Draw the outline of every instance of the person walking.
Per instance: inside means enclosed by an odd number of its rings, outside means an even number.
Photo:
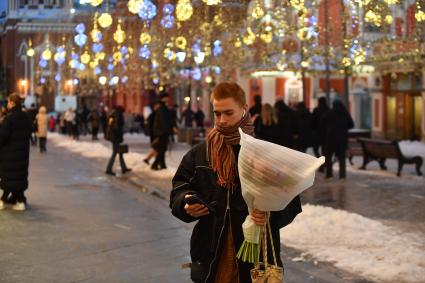
[[[100,120],[103,134],[105,139],[106,139],[108,124],[108,109],[106,106],[102,108],[100,116]]]
[[[201,108],[201,107],[198,106],[198,109],[196,113],[195,111],[194,118],[196,123],[196,127],[199,129],[202,134],[204,134],[204,125],[205,115]]]
[[[241,225],[249,214],[257,226],[262,226],[265,222],[266,213],[255,209],[250,213],[242,196],[240,182],[237,170],[240,137],[239,128],[248,134],[253,134],[254,129],[249,114],[244,91],[235,82],[221,82],[214,89],[211,95],[211,100],[214,112],[214,127],[207,136],[207,140],[200,143],[193,147],[183,158],[172,181],[173,188],[170,197],[170,207],[173,215],[186,223],[197,222],[193,230],[190,243],[191,267],[191,278],[193,282],[212,283],[242,283],[251,282],[250,274],[253,264],[242,262],[236,258],[236,253],[242,245],[244,238]],[[301,209],[300,198],[296,197],[284,210],[271,213],[270,220],[272,235],[277,263],[279,267],[283,265],[280,256],[280,238],[279,229],[291,223]],[[212,210],[200,203],[186,203],[187,199],[195,194],[206,203],[210,203]]]
[[[279,135],[278,120],[275,112],[273,108],[270,104],[267,103],[263,105],[260,116],[254,121],[255,132],[255,136],[259,139],[278,144],[279,140]]]
[[[306,152],[307,148],[312,146],[313,133],[312,126],[312,119],[311,114],[303,102],[299,102],[296,106],[295,116],[296,124],[296,134],[297,140],[296,138],[295,147],[297,151]]]
[[[324,146],[325,157],[326,177],[328,179],[333,177],[333,172],[332,168],[333,164],[333,154],[337,156],[339,164],[339,179],[346,179],[346,152],[348,145],[348,130],[354,127],[354,124],[350,114],[340,100],[334,100],[332,108],[326,115],[322,121],[325,131]]]
[[[188,105],[184,111],[183,111],[181,115],[181,119],[183,122],[183,126],[187,128],[192,128],[193,126],[193,122],[195,113],[194,113],[190,107],[190,105]]]
[[[327,102],[326,97],[320,97],[318,100],[318,106],[313,110],[312,117],[313,140],[313,150],[316,157],[318,157],[324,154],[323,147],[323,146],[325,131],[322,126],[324,124],[320,122],[322,121],[322,120],[330,110],[327,104]]]
[[[289,148],[294,148],[294,137],[296,130],[296,124],[294,111],[288,106],[287,106],[283,100],[278,100],[275,104],[275,109],[278,121],[279,137],[278,144]]]
[[[153,143],[153,147],[157,153],[155,160],[150,168],[153,170],[161,170],[167,168],[165,158],[165,154],[168,146],[169,140],[169,136],[171,135],[173,126],[172,123],[171,114],[166,104],[168,100],[168,93],[162,93],[158,108],[155,112],[153,124],[153,135],[155,138],[155,142]]]
[[[120,152],[120,145],[123,141],[123,130],[124,124],[123,109],[121,106],[117,106],[115,110],[111,114],[108,119],[108,124],[106,136],[107,140],[111,141],[112,147],[112,154],[107,166],[105,174],[116,176],[116,175],[113,171],[113,167],[117,154],[119,155],[119,159],[122,173],[124,174],[128,172],[132,171],[132,169],[127,167],[123,156],[123,152]]]
[[[35,121],[37,125],[37,130],[36,134],[39,140],[39,144],[40,150],[41,153],[46,152],[47,137],[48,131],[48,125],[49,119],[47,113],[46,107],[42,106],[41,106],[37,115],[36,116]]]
[[[96,108],[93,108],[88,117],[88,121],[90,122],[92,136],[92,140],[98,140],[98,137],[97,137],[100,125],[100,116]]]
[[[37,109],[34,103],[33,102],[30,106],[30,107],[26,112],[28,115],[32,124],[31,144],[32,146],[36,146],[37,144],[37,137],[36,133],[37,131],[35,118],[37,114]]]
[[[145,133],[147,135],[149,135],[150,139],[150,143],[151,149],[143,160],[147,165],[149,165],[152,158],[156,158],[157,154],[158,154],[156,150],[154,149],[158,146],[154,145],[160,140],[157,137],[156,139],[153,133],[154,131],[154,126],[155,114],[157,110],[158,110],[160,106],[159,102],[154,103],[154,104],[152,108],[152,112],[150,114],[147,119],[147,125]]]
[[[24,193],[28,186],[28,171],[29,163],[30,141],[32,130],[32,123],[27,114],[22,111],[22,101],[18,94],[14,93],[9,95],[7,107],[8,111],[0,125],[0,188],[4,191],[0,201],[0,209],[5,209],[5,203],[13,204],[11,209],[21,211],[26,209],[27,200]]]
[[[254,121],[255,121],[257,117],[261,115],[262,108],[262,97],[259,95],[255,95],[254,98],[254,104],[249,110],[251,116],[253,120]]]
[[[65,125],[67,134],[70,136],[73,136],[73,132],[74,132],[73,128],[74,122],[75,124],[76,115],[72,108],[70,108],[65,112],[64,117]]]

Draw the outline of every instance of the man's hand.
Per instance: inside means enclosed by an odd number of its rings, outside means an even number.
[[[184,208],[187,214],[195,218],[204,216],[209,214],[209,212],[208,208],[201,204],[196,204],[188,205],[190,204],[185,204]],[[192,195],[185,195],[185,198],[187,198],[191,196]]]
[[[266,213],[257,209],[254,209],[250,214],[252,219],[256,224],[256,225],[260,226],[264,226],[266,218]]]

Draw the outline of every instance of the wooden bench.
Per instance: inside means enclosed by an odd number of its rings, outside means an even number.
[[[353,138],[349,138],[348,141],[348,145],[346,153],[346,155],[351,165],[354,165],[353,160],[352,160],[354,156],[363,156],[363,150],[361,145],[358,140],[359,139]]]
[[[387,158],[398,159],[398,167],[397,176],[400,176],[402,169],[404,164],[416,164],[416,169],[417,175],[422,176],[421,168],[423,161],[422,157],[418,156],[404,156],[400,149],[399,145],[397,141],[380,140],[376,139],[362,138],[358,139],[362,147],[363,153],[363,164],[359,169],[366,169],[366,165],[373,160],[377,160],[382,170],[386,170],[385,162]]]

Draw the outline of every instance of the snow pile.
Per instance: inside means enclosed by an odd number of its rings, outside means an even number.
[[[414,234],[402,234],[396,230],[377,221],[369,219],[353,213],[326,207],[307,204],[303,206],[303,212],[295,219],[293,223],[281,230],[281,239],[283,244],[303,251],[320,261],[332,262],[336,267],[361,276],[378,281],[399,282],[423,282],[425,275],[425,263],[424,242],[422,238]]]
[[[49,141],[52,141],[55,145],[66,149],[72,152],[77,153],[85,157],[92,158],[110,158],[112,151],[110,142],[90,141],[75,141],[69,137],[50,132],[49,137]],[[149,148],[148,148],[140,153],[136,152],[132,152],[131,145],[130,146],[130,151],[124,158],[128,167],[132,168],[135,171],[143,171],[148,172],[154,177],[158,178],[171,179],[174,175],[181,160],[187,149],[179,150],[175,150],[170,153],[168,151],[166,156],[168,169],[156,171],[151,170],[149,166],[143,162],[143,160],[148,152]],[[133,141],[139,137],[134,137],[127,139],[127,135],[124,141]],[[118,166],[119,162],[117,158],[114,166]],[[106,169],[106,162],[105,167]]]

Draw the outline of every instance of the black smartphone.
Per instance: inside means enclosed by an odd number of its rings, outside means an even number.
[[[216,202],[207,203],[198,196],[199,195],[194,194],[187,198],[185,198],[185,203],[189,204],[190,205],[197,204],[201,204],[208,208],[208,209],[210,212],[211,213],[215,213],[215,208],[212,206],[214,206]]]

